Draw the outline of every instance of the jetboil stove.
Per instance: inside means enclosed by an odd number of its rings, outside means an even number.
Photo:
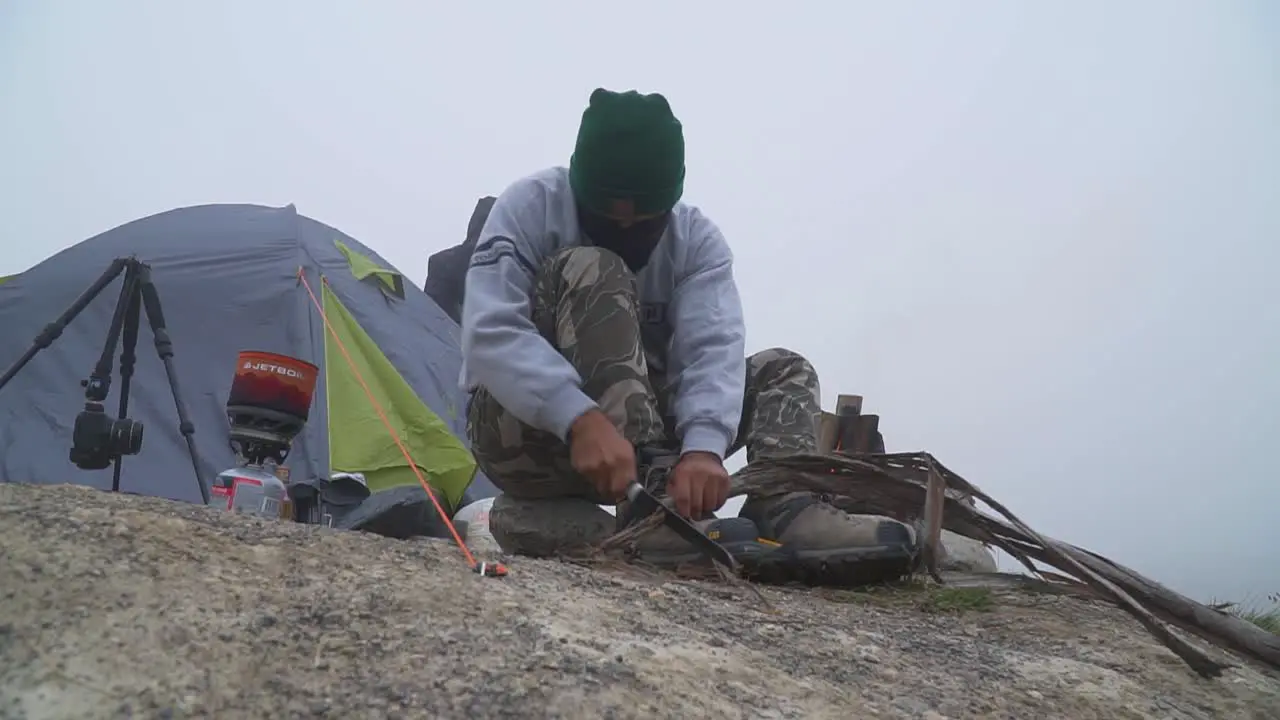
[[[283,465],[291,449],[292,443],[308,420],[318,376],[318,366],[296,358],[263,351],[244,351],[239,354],[226,409],[230,430],[230,444],[237,457],[237,465],[220,473],[215,480],[211,493],[211,504],[228,510],[266,517],[293,520],[294,514],[288,488],[288,472]]]

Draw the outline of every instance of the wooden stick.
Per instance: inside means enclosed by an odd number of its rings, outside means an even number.
[[[920,525],[923,535],[921,549],[924,566],[931,577],[939,583],[943,582],[938,570],[938,563],[940,559],[940,545],[943,522],[946,481],[930,463],[923,508],[921,512],[921,521]]]
[[[1164,622],[1186,630],[1220,647],[1232,649],[1273,669],[1280,669],[1280,637],[1243,620],[1213,610],[1094,553],[1036,533],[1002,505],[954,473],[926,452],[858,456],[809,454],[760,459],[735,473],[730,495],[774,496],[796,491],[817,491],[836,495],[835,503],[847,511],[892,516],[925,514],[930,468],[946,482],[941,525],[950,531],[999,547],[1017,559],[1034,575],[1042,575],[1033,560],[1052,566],[1122,607],[1201,676],[1216,677],[1227,667],[1171,632]],[[1006,519],[989,516],[963,501],[964,497],[978,497]]]

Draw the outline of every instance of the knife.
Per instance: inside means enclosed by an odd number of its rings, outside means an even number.
[[[728,550],[710,538],[672,508],[662,502],[638,482],[632,482],[625,493],[631,503],[637,518],[646,518],[657,512],[663,513],[663,523],[708,557],[733,572],[738,571],[738,563]]]

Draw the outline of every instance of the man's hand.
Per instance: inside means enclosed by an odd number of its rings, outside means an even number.
[[[604,413],[597,409],[593,409],[578,417],[569,428],[571,466],[593,483],[602,499],[616,503],[625,496],[625,490],[636,477],[636,460],[634,448],[628,440],[623,437]]]
[[[718,456],[705,452],[691,452],[682,456],[672,470],[667,483],[667,493],[674,501],[678,512],[685,517],[697,521],[716,511],[726,502],[729,489],[729,476]]]

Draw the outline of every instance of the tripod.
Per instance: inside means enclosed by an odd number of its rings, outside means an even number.
[[[194,442],[194,428],[179,390],[172,359],[172,343],[166,328],[159,296],[152,282],[150,267],[133,257],[115,259],[101,276],[80,295],[64,313],[40,332],[29,349],[0,377],[0,390],[41,350],[47,348],[58,338],[69,323],[81,312],[123,271],[125,276],[101,356],[87,379],[80,381],[85,390],[85,408],[76,418],[69,458],[80,469],[103,469],[114,463],[112,491],[119,492],[122,456],[137,454],[141,448],[143,425],[127,417],[131,380],[134,369],[141,312],[145,311],[153,333],[156,350],[164,365],[179,419],[179,428],[186,441],[203,503],[209,504],[209,486],[201,472],[201,461]],[[120,390],[118,418],[113,420],[106,415],[104,405],[109,394],[114,353],[121,339],[123,343],[120,358]]]

